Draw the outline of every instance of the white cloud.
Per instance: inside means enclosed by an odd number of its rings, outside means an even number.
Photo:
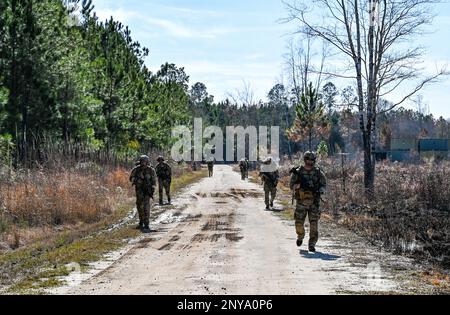
[[[234,27],[217,27],[209,28],[205,27],[201,28],[195,28],[179,23],[173,21],[168,19],[154,18],[140,16],[141,21],[146,24],[151,26],[155,26],[167,32],[167,34],[173,37],[181,38],[204,39],[216,39],[220,37],[228,34],[237,33],[243,31],[243,29]]]
[[[138,17],[139,14],[137,12],[120,8],[118,9],[96,9],[95,11],[100,20],[100,21],[104,21],[110,19],[111,15],[115,20],[122,22],[124,24],[129,24],[130,20],[134,19],[134,18]]]
[[[229,27],[195,28],[174,21],[170,19],[166,19],[146,16],[141,13],[134,11],[120,8],[118,9],[104,9],[96,10],[97,15],[101,21],[108,20],[112,15],[115,20],[119,21],[125,24],[129,24],[131,20],[139,19],[143,24],[164,31],[167,35],[178,38],[188,38],[211,39],[215,39],[221,36],[241,31],[241,28]]]
[[[183,7],[169,6],[165,5],[161,5],[161,8],[168,11],[172,11],[172,13],[180,13],[183,15],[187,16],[206,17],[220,17],[228,14],[230,13],[225,11],[207,10],[203,10],[194,9]]]
[[[187,27],[185,27],[169,20],[164,19],[152,18],[145,18],[145,23],[154,26],[161,28],[159,29],[163,29],[166,31],[171,35],[177,37],[185,37],[189,38],[194,37],[195,33],[195,32]]]

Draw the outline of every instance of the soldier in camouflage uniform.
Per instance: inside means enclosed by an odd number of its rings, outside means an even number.
[[[150,203],[150,199],[153,199],[156,183],[156,175],[155,171],[150,164],[150,160],[148,156],[141,156],[136,166],[132,171],[130,176],[130,180],[135,187],[136,197],[136,204],[139,215],[139,224],[138,228],[141,229],[149,230]]]
[[[158,178],[159,194],[159,204],[163,206],[163,188],[165,191],[167,196],[168,202],[168,204],[171,204],[170,188],[171,184],[172,172],[170,165],[164,161],[164,159],[161,155],[157,160],[158,164],[156,166],[156,173]]]
[[[246,173],[248,173],[248,165],[245,159],[243,159],[239,162],[239,166],[241,174],[241,179],[244,180],[246,179]]]
[[[260,176],[263,182],[265,195],[265,200],[266,210],[270,210],[270,207],[274,207],[274,201],[276,197],[278,181],[279,181],[279,173],[277,169],[272,165],[272,160],[273,159],[269,158],[264,161],[260,172]]]
[[[245,178],[249,179],[247,178],[249,178],[249,174],[250,164],[248,159],[246,157],[245,162],[245,167],[246,165],[245,172]]]
[[[295,213],[295,224],[298,237],[297,242],[297,247],[302,245],[305,234],[304,223],[308,214],[310,225],[309,252],[315,252],[315,247],[319,237],[318,228],[318,223],[321,215],[320,208],[321,194],[325,193],[326,189],[326,178],[322,171],[315,165],[316,159],[316,154],[313,152],[306,152],[304,156],[305,164],[304,166],[293,168],[291,171],[291,179],[290,186],[293,191],[297,203]]]
[[[207,164],[209,177],[212,177],[213,175],[214,164],[215,162],[213,158],[212,158],[208,160]]]

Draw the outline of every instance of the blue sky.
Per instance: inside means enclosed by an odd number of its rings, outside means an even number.
[[[95,10],[102,20],[112,16],[130,26],[133,38],[151,50],[147,62],[148,67],[154,71],[167,61],[185,67],[191,84],[199,81],[206,84],[210,93],[215,96],[215,100],[221,100],[246,84],[250,85],[257,99],[264,99],[271,87],[283,79],[282,71],[284,62],[283,56],[287,51],[286,47],[289,33],[293,30],[294,25],[277,23],[279,19],[287,15],[281,0],[94,0]],[[431,68],[436,63],[450,62],[450,2],[436,5],[437,17],[433,26],[434,33],[420,38],[420,42],[428,47],[428,53],[425,62]],[[437,116],[450,117],[450,78],[422,91],[424,100],[430,107],[430,112]]]

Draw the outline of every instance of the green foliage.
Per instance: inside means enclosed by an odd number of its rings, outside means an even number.
[[[318,156],[322,159],[328,157],[329,152],[327,143],[325,141],[321,141],[318,146],[317,151]]]
[[[331,82],[327,82],[322,89],[322,94],[323,102],[327,109],[329,114],[330,114],[334,111],[337,104],[336,98],[339,94],[337,87]]]
[[[0,132],[12,134],[20,149],[17,155],[20,161],[26,160],[42,143],[36,140],[46,135],[63,142],[85,144],[92,148],[120,152],[137,151],[127,145],[133,140],[147,147],[152,146],[163,148],[170,144],[171,130],[175,125],[189,121],[188,108],[188,88],[189,78],[184,71],[173,64],[164,64],[156,75],[152,74],[143,63],[150,51],[132,39],[130,29],[112,18],[100,22],[93,12],[92,0],[67,0],[25,0],[21,1],[5,0],[0,3]]]
[[[327,117],[325,114],[325,106],[319,99],[319,95],[313,87],[312,83],[310,83],[306,91],[302,95],[300,104],[297,104],[295,108],[296,112],[296,119],[293,127],[290,132],[290,138],[296,141],[307,139],[308,141],[308,149],[312,151],[312,142],[315,137],[319,136],[323,136],[329,132],[329,122]]]
[[[4,165],[7,166],[11,166],[12,160],[12,155],[14,151],[14,146],[15,148],[12,138],[12,136],[8,134],[4,135],[0,135],[0,166]]]

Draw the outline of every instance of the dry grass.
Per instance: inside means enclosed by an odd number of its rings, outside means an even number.
[[[114,170],[105,176],[100,177],[67,171],[61,173],[45,172],[40,172],[28,175],[15,182],[0,186],[0,194],[2,198],[3,216],[15,224],[33,227],[47,225],[58,225],[95,222],[105,215],[109,215],[113,206],[117,200],[122,199],[128,190],[127,173],[123,170]]]
[[[57,171],[32,171],[22,174],[17,174],[14,180],[0,183],[0,240],[6,248],[5,242],[12,250],[35,239],[44,237],[55,229],[63,227],[95,223],[110,215],[117,204],[128,196],[130,192],[128,181],[128,172],[123,169],[114,169],[101,176],[75,170]]]
[[[129,198],[134,196],[134,191],[129,182],[129,169],[101,167],[97,165],[85,165],[73,169],[39,170],[14,173],[9,181],[0,181],[0,251],[10,249],[16,249],[21,246],[29,244],[38,239],[43,239],[63,230],[76,230],[82,225],[91,225],[111,216],[115,208]],[[177,177],[188,183],[193,176],[180,176],[188,171],[186,166],[174,167],[174,191],[179,186],[183,186],[184,182],[178,182]],[[204,175],[200,172],[195,174]]]

